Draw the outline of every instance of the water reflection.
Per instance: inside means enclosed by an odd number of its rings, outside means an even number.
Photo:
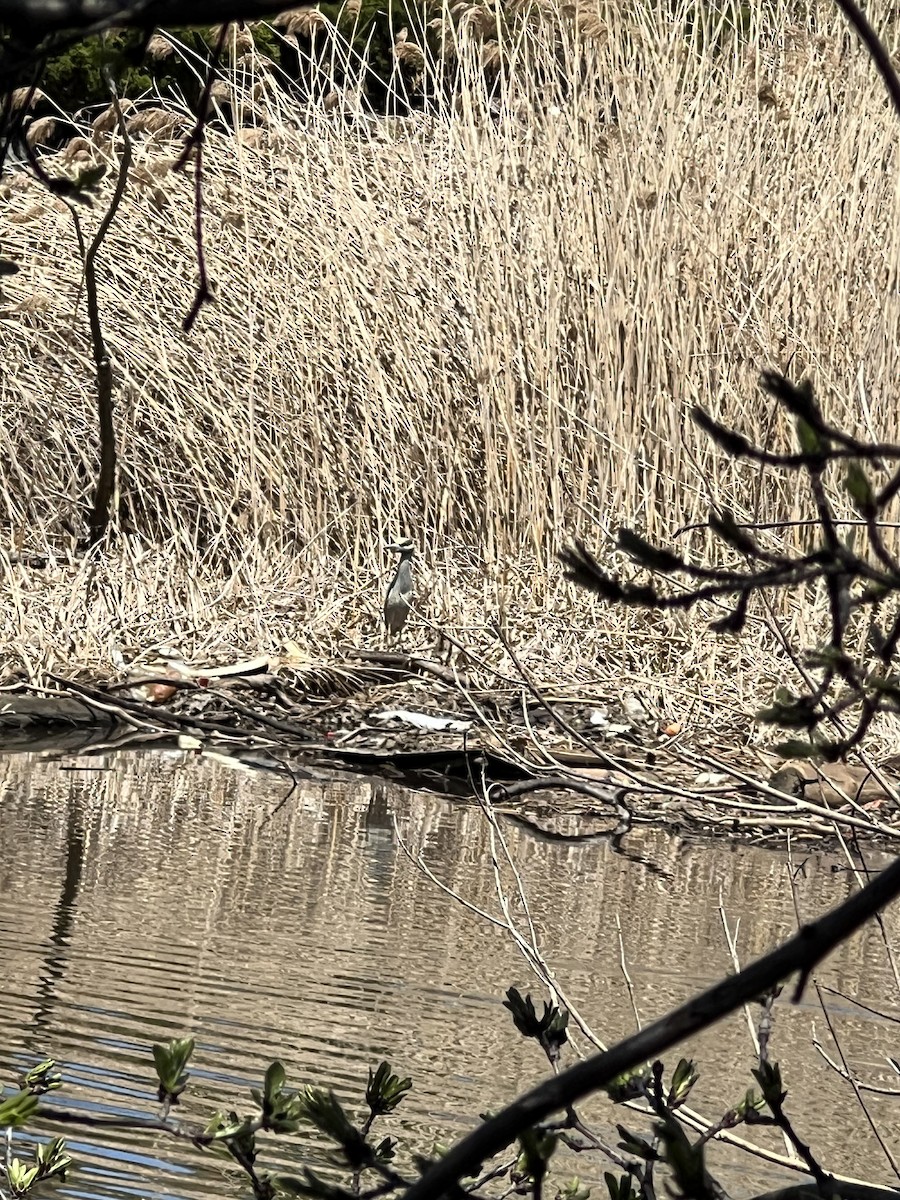
[[[215,1108],[237,1106],[274,1056],[283,1058],[290,1083],[326,1083],[357,1111],[368,1068],[384,1056],[416,1086],[397,1123],[418,1150],[458,1135],[478,1111],[497,1106],[545,1074],[540,1057],[516,1036],[500,1001],[507,986],[535,987],[509,939],[440,892],[413,867],[393,837],[394,814],[411,849],[425,855],[436,876],[474,905],[499,915],[494,862],[484,821],[477,810],[368,783],[334,786],[307,784],[273,815],[286,790],[278,780],[195,758],[134,753],[107,760],[72,760],[65,768],[22,756],[0,760],[3,812],[0,835],[0,1063],[7,1079],[39,1058],[54,1056],[65,1070],[67,1105],[110,1114],[152,1114],[151,1041],[192,1034],[198,1045],[184,1118],[204,1121]],[[543,950],[584,1016],[608,1042],[634,1030],[633,1002],[647,1022],[732,967],[721,923],[738,926],[738,953],[745,963],[796,930],[796,915],[783,856],[744,847],[711,846],[648,830],[628,837],[626,859],[601,841],[568,845],[538,841],[509,824],[504,834],[522,876]],[[833,1170],[890,1183],[883,1157],[853,1105],[847,1088],[811,1049],[810,1034],[827,1032],[811,991],[797,1009],[779,1005],[774,1045],[791,1089],[789,1106],[814,1149]],[[71,1140],[80,1170],[65,1187],[77,1196],[243,1196],[240,1184],[211,1156],[156,1135],[107,1134]],[[749,1087],[752,1049],[743,1018],[735,1018],[689,1046],[703,1073],[697,1107],[718,1116]],[[897,998],[878,928],[873,925],[834,955],[820,977],[876,1009]],[[832,1005],[844,1052],[868,1081],[887,1087],[894,1079],[884,1055],[897,1052],[892,1028],[846,1001]],[[851,885],[837,858],[811,853],[797,879],[796,898],[805,920],[846,897]],[[783,1179],[775,1168],[715,1151],[737,1196]],[[266,1161],[283,1169],[322,1164],[322,1147],[306,1138],[275,1143]],[[871,1108],[887,1130],[891,1102],[873,1097]],[[498,850],[499,872],[515,907],[514,881]],[[634,991],[623,976],[617,918]],[[609,1108],[596,1104],[597,1119],[609,1123]],[[887,913],[888,932],[897,933],[897,914]]]

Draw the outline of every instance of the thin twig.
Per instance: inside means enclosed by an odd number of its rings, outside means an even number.
[[[845,1058],[839,1037],[838,1037],[828,1008],[825,1004],[818,983],[814,983],[822,1013],[840,1058],[843,1069],[853,1090],[860,1108],[894,1175],[900,1180],[900,1165],[885,1140],[870,1112],[863,1096],[862,1091]]]
[[[460,1177],[510,1143],[519,1133],[603,1087],[624,1072],[638,1066],[712,1024],[793,973],[800,973],[794,999],[798,1001],[810,972],[830,952],[869,919],[871,915],[900,895],[900,860],[839,907],[733,977],[726,978],[606,1052],[579,1063],[528,1092],[475,1129],[413,1184],[404,1200],[440,1200]]]
[[[615,917],[619,954],[620,969],[627,989],[632,1010],[635,1020],[636,1029],[640,1031],[642,1027],[640,1012],[637,1005],[633,983],[628,970],[620,915],[617,910]]]

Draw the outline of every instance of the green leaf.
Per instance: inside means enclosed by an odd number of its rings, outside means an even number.
[[[821,412],[814,396],[812,381],[807,378],[796,385],[778,373],[765,371],[761,374],[759,382],[761,387],[776,398],[791,415],[802,418],[812,425],[818,427],[822,426]]]
[[[700,406],[694,406],[691,411],[691,418],[700,429],[710,437],[712,441],[733,458],[739,458],[747,456],[753,449],[752,445],[747,438],[728,427],[716,421]]]
[[[805,418],[799,416],[796,420],[796,432],[801,451],[804,455],[818,456],[828,449],[828,444]]]
[[[306,1115],[304,1102],[298,1093],[285,1090],[286,1077],[283,1065],[275,1060],[267,1070],[262,1090],[251,1088],[251,1094],[256,1104],[261,1108],[263,1128],[274,1133],[285,1133],[296,1132],[302,1119]]]
[[[633,531],[626,528],[620,528],[618,532],[618,546],[637,562],[648,569],[668,573],[684,570],[686,565],[681,557],[665,549],[654,545]]]
[[[274,1108],[278,1098],[286,1083],[286,1075],[283,1065],[277,1060],[272,1062],[266,1072],[264,1083],[264,1097],[266,1107]]]
[[[760,1085],[763,1098],[767,1106],[774,1112],[780,1108],[787,1094],[783,1087],[778,1063],[764,1062],[751,1072]]]
[[[591,1192],[591,1188],[584,1185],[576,1176],[566,1183],[559,1187],[556,1194],[555,1200],[590,1200]]]
[[[360,1132],[350,1121],[333,1092],[307,1086],[301,1095],[303,1115],[319,1130],[339,1145],[351,1167],[355,1170],[365,1166],[371,1158],[371,1150]]]
[[[650,1078],[650,1069],[645,1066],[624,1072],[609,1083],[605,1090],[612,1101],[617,1104],[622,1103],[645,1096]]]
[[[36,1144],[33,1151],[33,1164],[29,1164],[17,1158],[9,1158],[6,1164],[7,1181],[13,1196],[17,1198],[23,1197],[38,1184],[55,1176],[62,1179],[71,1163],[71,1159],[65,1150],[65,1141],[61,1138],[55,1138],[43,1143]]]
[[[757,1096],[753,1089],[748,1089],[744,1097],[735,1108],[736,1115],[741,1119],[746,1119],[748,1113],[760,1113],[765,1106],[765,1101],[763,1097]]]
[[[232,1111],[227,1114],[219,1112],[214,1115],[206,1126],[205,1133],[213,1142],[242,1137],[252,1128],[252,1122],[250,1118],[240,1118],[236,1112]]]
[[[374,1149],[374,1156],[377,1161],[381,1163],[388,1163],[394,1160],[396,1156],[397,1140],[386,1136]]]
[[[655,1130],[663,1145],[665,1160],[672,1170],[678,1194],[698,1200],[718,1200],[718,1196],[705,1169],[703,1146],[691,1145],[681,1125],[670,1116],[655,1126]]]
[[[632,1133],[620,1124],[616,1128],[620,1138],[619,1147],[629,1154],[635,1157],[651,1163],[658,1161],[659,1156],[656,1150],[650,1142],[636,1134]]]
[[[0,1128],[16,1128],[20,1127],[32,1118],[38,1106],[38,1097],[26,1089],[6,1098],[0,1103]]]
[[[562,1046],[568,1041],[567,1029],[569,1014],[567,1010],[544,1001],[542,1015],[539,1019],[530,993],[523,998],[516,988],[512,987],[507,992],[503,1005],[509,1009],[512,1014],[515,1026],[524,1036],[538,1041],[541,1045],[551,1062],[555,1064],[559,1059]]]
[[[874,515],[876,511],[876,504],[873,490],[867,475],[859,462],[852,461],[848,463],[844,479],[844,486],[859,512],[865,519]]]
[[[18,1197],[24,1196],[37,1179],[39,1169],[35,1166],[29,1166],[19,1158],[12,1158],[6,1165],[7,1180],[14,1195]]]
[[[47,186],[51,193],[64,198],[78,201],[89,207],[93,206],[91,194],[107,173],[107,166],[103,163],[86,165],[71,177],[60,176],[49,179]]]
[[[530,1128],[521,1132],[518,1139],[521,1150],[513,1173],[523,1179],[527,1178],[536,1181],[542,1180],[546,1174],[548,1164],[558,1144],[558,1136],[543,1129]]]
[[[631,1176],[625,1175],[617,1179],[611,1172],[604,1172],[604,1178],[611,1200],[638,1200],[638,1194],[633,1187]]]
[[[62,1078],[60,1073],[55,1070],[56,1064],[54,1060],[47,1059],[32,1068],[23,1075],[20,1080],[20,1086],[35,1095],[40,1095],[58,1089],[62,1086]]]
[[[718,513],[710,511],[708,518],[708,524],[712,532],[731,547],[748,556],[755,557],[759,555],[760,551],[757,542],[742,528],[738,524],[732,512],[726,508],[721,508]]]
[[[394,1110],[402,1101],[412,1086],[412,1081],[409,1077],[402,1079],[392,1073],[389,1063],[383,1061],[375,1071],[370,1068],[366,1096],[366,1102],[373,1115],[384,1115]]]
[[[514,987],[510,987],[507,991],[503,1006],[508,1008],[512,1015],[515,1026],[524,1037],[538,1039],[540,1035],[541,1028],[531,996],[528,994],[523,998],[520,992]]]
[[[697,1081],[699,1077],[694,1065],[693,1061],[682,1058],[674,1070],[671,1085],[666,1102],[668,1109],[673,1110],[684,1103]]]
[[[44,1180],[55,1176],[62,1179],[73,1161],[67,1152],[64,1138],[55,1138],[45,1143],[37,1146],[35,1158],[39,1168],[40,1178]]]
[[[185,1039],[173,1039],[167,1044],[154,1044],[152,1050],[159,1083],[158,1095],[161,1102],[174,1104],[178,1104],[178,1098],[186,1087],[189,1076],[185,1068],[193,1052],[195,1044],[193,1037]]]

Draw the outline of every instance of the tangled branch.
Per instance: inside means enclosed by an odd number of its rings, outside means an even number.
[[[806,733],[806,740],[791,739],[780,747],[788,756],[838,760],[860,744],[878,712],[900,713],[900,675],[895,662],[900,644],[900,560],[886,545],[881,520],[900,491],[900,444],[862,441],[827,423],[808,380],[796,386],[778,373],[765,372],[760,384],[794,420],[799,449],[797,453],[779,454],[755,444],[739,432],[713,419],[703,408],[695,407],[692,420],[729,456],[783,469],[806,481],[815,510],[819,544],[807,554],[768,551],[726,508],[710,511],[707,526],[722,545],[746,559],[746,569],[700,566],[624,527],[618,532],[618,546],[643,568],[660,575],[680,576],[689,582],[683,591],[664,593],[649,585],[625,583],[609,574],[582,542],[562,551],[567,577],[611,602],[662,610],[690,608],[702,601],[733,598],[731,611],[711,624],[715,632],[737,634],[744,629],[753,595],[768,590],[782,591],[821,581],[829,600],[830,631],[827,643],[804,656],[812,683],[797,693],[780,687],[772,705],[758,714],[761,720]],[[843,536],[825,487],[826,472],[835,467],[843,468],[843,487],[857,512],[866,534],[865,552],[856,551],[852,536]],[[828,738],[819,727],[827,719],[838,733]],[[861,632],[861,619],[866,621],[864,636],[853,641],[849,635]],[[888,476],[877,487],[874,481],[879,474]]]

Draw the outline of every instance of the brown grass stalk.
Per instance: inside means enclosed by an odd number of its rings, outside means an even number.
[[[195,272],[190,173],[168,173],[179,146],[132,117],[136,189],[107,238],[109,268],[101,284],[109,345],[120,380],[120,549],[108,556],[108,600],[87,611],[70,595],[72,567],[16,585],[22,604],[2,606],[1,644],[35,645],[53,659],[110,664],[112,647],[180,639],[187,654],[276,649],[288,635],[313,655],[374,641],[386,536],[408,533],[425,545],[423,613],[484,644],[498,613],[528,663],[618,689],[624,676],[674,710],[702,714],[721,704],[740,712],[782,668],[764,620],[740,645],[708,637],[701,622],[609,611],[562,583],[554,552],[576,532],[600,548],[620,522],[664,542],[722,500],[743,520],[803,520],[809,507],[782,478],[722,459],[686,418],[697,401],[772,447],[788,447],[792,432],[756,390],[763,367],[813,374],[831,420],[857,432],[896,436],[900,243],[896,186],[896,126],[879,80],[831,7],[812,3],[803,22],[779,1],[751,0],[747,37],[728,38],[740,6],[722,7],[718,52],[687,36],[689,13],[579,6],[573,21],[542,5],[501,49],[496,73],[485,83],[478,21],[445,16],[462,90],[453,104],[436,96],[428,115],[379,120],[358,115],[358,91],[301,109],[269,83],[270,66],[245,53],[233,77],[231,106],[253,130],[208,130],[203,181],[209,275],[217,297],[188,339],[180,330]],[[35,185],[14,178],[2,198],[8,245],[23,269],[4,284],[2,308],[7,350],[0,388],[3,411],[0,523],[17,545],[66,557],[67,527],[90,485],[80,447],[92,422],[88,343],[68,322],[79,279],[63,211]],[[814,642],[822,598],[810,594],[781,611],[789,633],[800,645]],[[679,537],[679,550],[704,556],[712,550],[702,527]],[[802,526],[768,531],[771,546],[795,545],[809,534]],[[330,61],[352,71],[354,58],[336,39]],[[834,481],[838,517],[854,516]]]

